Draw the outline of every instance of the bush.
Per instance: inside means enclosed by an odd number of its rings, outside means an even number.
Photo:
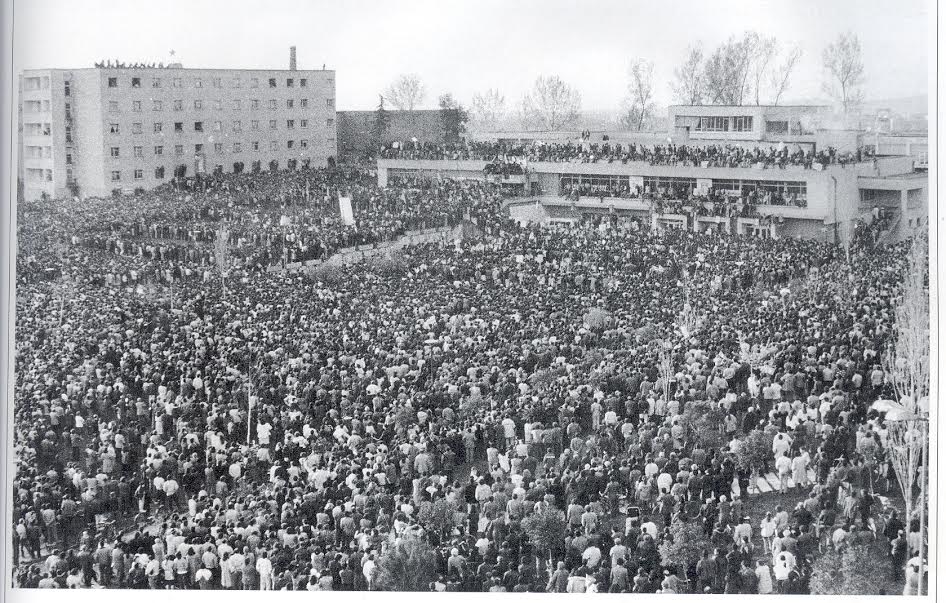
[[[884,546],[879,541],[869,544],[858,544],[847,548],[840,552],[829,550],[813,562],[810,589],[812,595],[878,595],[883,589],[889,594],[898,594],[891,591],[894,587],[890,579],[891,573],[890,559]]]
[[[429,585],[437,576],[437,570],[435,553],[431,545],[417,537],[406,536],[398,539],[394,542],[382,553],[377,562],[376,575],[378,589],[386,591],[429,591]]]
[[[772,456],[772,438],[761,430],[752,430],[742,441],[736,453],[736,465],[740,470],[755,472],[761,470],[764,465],[766,460]]]

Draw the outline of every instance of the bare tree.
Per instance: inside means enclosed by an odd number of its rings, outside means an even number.
[[[757,41],[753,48],[753,55],[751,61],[751,66],[752,84],[754,95],[754,99],[757,106],[761,105],[761,101],[764,77],[778,52],[778,43],[775,37],[769,37],[757,36]]]
[[[505,115],[505,98],[497,89],[489,89],[481,94],[474,94],[473,98],[472,111],[473,121],[476,127],[488,131],[496,130]]]
[[[909,259],[909,265],[894,313],[893,341],[884,357],[885,371],[898,399],[886,413],[885,422],[888,428],[887,450],[904,497],[907,525],[911,524],[914,504],[914,490],[919,478],[920,492],[919,505],[920,534],[924,534],[926,506],[929,390],[930,386],[930,325],[928,277],[928,244],[925,236],[914,240]],[[920,550],[920,567],[924,566],[922,544]],[[922,590],[922,575],[919,589]]]
[[[747,86],[752,53],[757,41],[757,35],[748,32],[741,40],[731,36],[725,43],[715,49],[704,64],[704,78],[707,90],[707,97],[711,104],[742,105],[744,101]]]
[[[789,49],[785,56],[784,61],[775,66],[769,74],[769,84],[772,91],[772,104],[776,106],[787,89],[791,75],[796,65],[802,54],[802,49],[797,45]]]
[[[536,79],[532,91],[525,95],[521,104],[521,115],[524,126],[530,129],[552,131],[574,124],[578,120],[581,104],[580,94],[557,76],[541,76]]]
[[[827,76],[823,84],[823,90],[838,102],[844,113],[849,113],[858,107],[863,101],[864,67],[861,56],[861,49],[859,40],[854,33],[840,34],[838,39],[826,47],[823,53],[823,64]]]
[[[402,74],[389,86],[385,93],[384,97],[399,110],[405,110],[412,111],[422,103],[426,94],[425,86],[417,74]]]
[[[625,101],[626,109],[621,121],[626,128],[641,131],[645,122],[651,118],[653,113],[653,75],[654,65],[652,61],[638,58],[631,62],[629,71],[628,95]]]
[[[703,62],[704,58],[702,47],[698,44],[689,48],[686,60],[674,70],[674,80],[671,84],[676,100],[687,105],[702,105],[706,93]]]

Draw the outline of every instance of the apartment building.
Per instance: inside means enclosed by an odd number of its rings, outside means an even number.
[[[157,187],[174,177],[221,172],[322,167],[336,157],[335,72],[331,70],[186,69],[177,64],[164,68],[99,67],[80,69],[28,70],[21,75],[21,175],[26,200],[71,195],[101,196]]]

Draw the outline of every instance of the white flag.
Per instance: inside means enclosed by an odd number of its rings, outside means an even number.
[[[344,224],[352,227],[355,223],[351,201],[351,197],[343,197],[339,194],[339,210]]]

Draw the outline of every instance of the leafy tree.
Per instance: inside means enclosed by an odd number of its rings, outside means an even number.
[[[652,117],[654,108],[653,103],[653,74],[654,66],[653,62],[639,58],[632,61],[629,71],[628,96],[625,101],[626,110],[622,120],[622,124],[625,128],[641,131],[645,123]]]
[[[563,547],[567,525],[565,515],[561,510],[553,507],[548,507],[532,514],[522,520],[522,527],[530,542],[537,551],[548,551],[550,560],[554,553]]]
[[[495,89],[489,89],[481,94],[474,94],[473,98],[472,113],[473,121],[476,127],[486,131],[491,131],[496,129],[502,121],[505,113],[505,97],[501,95],[499,91]]]
[[[390,84],[385,93],[387,98],[397,109],[411,111],[415,110],[423,101],[426,95],[426,88],[417,74],[402,74],[395,81]]]
[[[846,548],[839,552],[832,549],[817,558],[812,567],[812,574],[810,582],[811,595],[879,595],[883,589],[890,594],[891,584],[889,577],[891,573],[890,560],[884,546],[878,542],[868,544],[856,544]]]
[[[837,101],[844,113],[849,113],[855,110],[863,101],[864,66],[861,56],[861,46],[858,38],[854,33],[839,34],[838,39],[826,47],[823,52],[823,65],[827,76],[823,84],[823,90]]]
[[[558,130],[578,122],[581,105],[580,93],[556,76],[540,76],[535,82],[531,91],[522,99],[521,108],[523,125],[528,129],[550,131]]]
[[[702,105],[706,94],[703,64],[704,57],[702,47],[698,44],[689,48],[687,57],[683,63],[674,70],[674,80],[672,84],[673,93],[677,101],[686,105]]]
[[[387,591],[428,591],[430,582],[436,579],[437,573],[435,552],[430,544],[420,538],[408,536],[399,538],[390,545],[378,558],[376,570],[377,584],[380,590]]]
[[[375,117],[372,130],[372,136],[375,148],[379,148],[385,142],[390,120],[390,116],[385,108],[383,95],[379,95],[379,104],[375,113]]]
[[[711,545],[705,534],[703,527],[698,521],[686,522],[675,520],[670,527],[670,538],[663,541],[658,549],[664,567],[675,567],[680,569],[680,575],[685,575],[688,567],[697,563],[701,557],[704,549],[709,548]]]
[[[441,122],[443,130],[444,140],[449,143],[457,142],[466,129],[466,124],[469,118],[467,110],[455,100],[451,93],[447,93],[440,96],[438,102],[440,109]]]

